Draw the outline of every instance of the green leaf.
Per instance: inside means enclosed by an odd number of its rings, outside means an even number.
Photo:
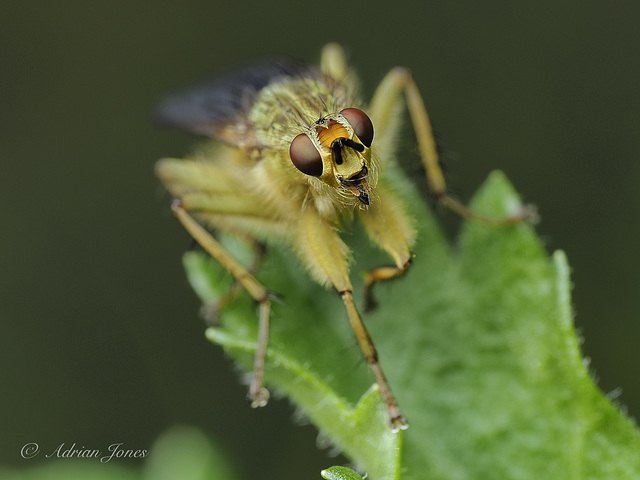
[[[413,266],[404,277],[375,287],[379,308],[363,317],[380,352],[381,363],[410,428],[399,434],[389,432],[385,410],[366,364],[362,362],[339,297],[312,282],[289,250],[272,248],[256,277],[285,300],[274,305],[266,371],[266,384],[287,394],[331,441],[372,479],[640,479],[640,436],[634,425],[594,386],[583,361],[571,317],[569,268],[562,251],[549,256],[529,224],[500,227],[465,221],[455,247],[448,245],[431,213],[413,192],[407,192],[407,200],[418,221],[419,237]],[[221,326],[207,330],[207,337],[223,346],[246,370],[251,368],[257,333],[257,315],[251,300],[243,292],[221,312]],[[495,172],[472,201],[473,210],[498,217],[518,210],[521,202],[503,175]],[[204,303],[214,301],[230,284],[218,265],[201,254],[188,253],[184,260],[191,280],[197,279]],[[354,253],[353,280],[358,291],[359,272],[390,261],[373,247],[357,228],[344,234]]]
[[[346,467],[340,466],[334,466],[329,468],[322,471],[321,474],[322,478],[329,480],[363,480],[362,477],[352,470]]]

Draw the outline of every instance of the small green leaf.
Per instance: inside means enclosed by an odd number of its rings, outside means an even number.
[[[411,428],[397,435],[389,432],[385,410],[366,364],[362,362],[339,297],[313,283],[289,250],[272,248],[256,277],[283,297],[282,303],[274,303],[265,378],[267,385],[285,392],[332,442],[372,479],[631,479],[640,478],[640,436],[636,428],[594,385],[583,362],[571,317],[569,268],[562,251],[549,256],[530,225],[495,226],[465,221],[455,247],[449,246],[432,215],[413,192],[407,192],[408,201],[418,223],[419,235],[413,266],[404,277],[375,287],[379,308],[363,317],[380,352],[381,365]],[[257,333],[257,314],[250,298],[242,292],[221,313],[221,326],[207,330],[207,337],[223,346],[246,370],[251,368]],[[518,197],[502,174],[493,174],[472,202],[472,209],[487,215],[503,216],[521,209]],[[202,301],[209,302],[230,283],[216,263],[201,254],[189,253],[184,258],[190,278],[199,277]],[[354,251],[353,281],[358,292],[359,272],[390,261],[375,249],[357,228],[343,236]]]
[[[322,471],[321,474],[322,478],[329,480],[363,480],[362,477],[352,470],[346,467],[340,466],[334,466],[329,468]]]

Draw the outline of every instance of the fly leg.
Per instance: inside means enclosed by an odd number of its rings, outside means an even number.
[[[201,312],[208,325],[213,326],[218,324],[218,316],[220,311],[243,289],[243,285],[235,278],[230,288],[219,298],[214,301],[208,303],[202,307]],[[246,241],[252,248],[254,252],[254,257],[247,269],[252,274],[258,269],[263,259],[266,252],[266,248],[265,244],[247,236]]]
[[[388,411],[390,428],[394,431],[403,430],[409,427],[406,420],[399,410],[378,360],[378,354],[372,339],[362,320],[353,300],[351,289],[346,291],[339,292],[345,305],[350,323],[365,359],[369,365],[376,379],[377,384]]]
[[[199,245],[222,265],[247,291],[259,305],[259,330],[253,370],[248,396],[253,408],[266,405],[269,398],[269,391],[262,386],[264,367],[264,361],[268,342],[270,306],[269,293],[265,287],[259,283],[251,273],[239,262],[203,227],[182,207],[180,201],[176,200],[172,206],[173,212],[183,226]]]
[[[493,224],[506,225],[526,220],[534,222],[536,218],[535,209],[531,206],[526,206],[520,211],[511,216],[499,218],[482,216],[471,210],[448,193],[443,173],[439,163],[439,159],[430,121],[422,97],[416,84],[408,70],[400,67],[396,67],[390,71],[380,84],[372,100],[369,110],[378,135],[378,141],[384,149],[387,143],[392,143],[396,135],[397,123],[395,119],[398,112],[398,103],[403,92],[404,94],[418,144],[421,160],[426,171],[426,177],[429,190],[438,202],[464,218]]]
[[[364,292],[365,310],[369,310],[375,307],[375,302],[372,292],[372,288],[375,283],[396,278],[403,275],[409,270],[412,258],[410,250],[415,240],[415,230],[405,210],[404,205],[396,196],[392,190],[381,184],[377,191],[378,201],[374,202],[366,209],[360,211],[359,216],[370,238],[390,255],[396,265],[381,266],[373,269],[366,273],[364,280]]]
[[[333,225],[325,221],[310,209],[302,214],[297,225],[295,244],[298,253],[308,267],[311,273],[319,283],[333,286],[340,295],[344,303],[350,324],[364,357],[373,373],[380,392],[388,411],[390,427],[395,431],[407,428],[408,424],[398,407],[389,387],[378,359],[378,353],[371,337],[358,311],[353,299],[353,289],[348,272],[348,265],[350,254],[346,246],[339,237]]]

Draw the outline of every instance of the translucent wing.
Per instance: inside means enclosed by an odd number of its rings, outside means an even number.
[[[167,126],[180,128],[195,134],[213,137],[234,146],[247,147],[256,146],[256,141],[247,117],[257,95],[267,85],[284,77],[306,76],[316,68],[300,62],[286,59],[260,64],[231,73],[204,84],[198,85],[178,94],[168,96],[156,109],[155,116],[159,123]]]

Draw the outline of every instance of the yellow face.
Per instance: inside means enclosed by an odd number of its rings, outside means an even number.
[[[371,166],[371,145],[373,138],[373,124],[364,112],[355,108],[345,108],[336,116],[331,115],[319,120],[306,132],[298,134],[291,143],[289,153],[293,165],[304,174],[318,178],[329,186],[343,190],[354,196],[364,205],[370,205],[370,192],[372,187],[369,180],[369,173]]]

